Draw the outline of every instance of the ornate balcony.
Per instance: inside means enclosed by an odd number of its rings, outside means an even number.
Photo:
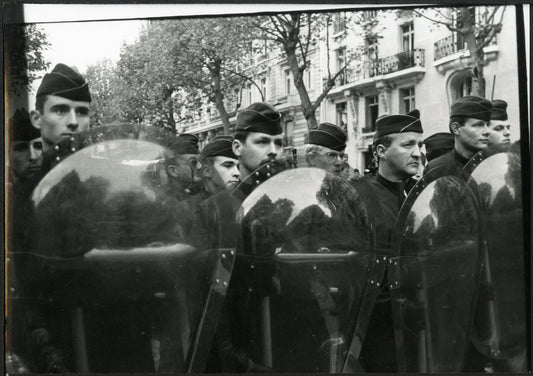
[[[434,59],[433,66],[442,74],[451,69],[462,69],[471,65],[470,58],[470,54],[464,39],[455,32],[447,37],[440,40],[434,43]],[[497,56],[498,53],[497,40],[495,36],[489,45],[484,48],[485,58],[487,61],[494,60]]]
[[[424,67],[425,65],[424,49],[414,49],[414,50],[402,52],[391,56],[374,60],[370,62],[370,67],[369,76],[371,77],[388,74],[417,66]]]

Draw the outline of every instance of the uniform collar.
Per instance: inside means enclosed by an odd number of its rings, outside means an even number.
[[[461,166],[465,166],[469,160],[469,158],[466,158],[459,154],[455,148],[453,151],[453,154],[454,158],[457,162],[457,163],[461,165]]]

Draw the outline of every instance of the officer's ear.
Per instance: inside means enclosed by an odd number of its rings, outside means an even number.
[[[311,166],[316,166],[315,159],[316,156],[315,153],[310,152],[306,154],[306,159],[307,163]]]
[[[240,157],[242,154],[242,150],[243,144],[240,140],[236,139],[234,139],[232,145],[232,149],[234,154],[238,157]]]
[[[451,133],[455,135],[459,135],[459,128],[461,127],[459,123],[454,121],[449,126]]]
[[[30,119],[33,126],[39,129],[41,128],[41,120],[42,116],[40,112],[36,110],[32,110],[30,114]]]
[[[377,155],[378,159],[381,159],[385,158],[385,153],[387,149],[387,147],[382,144],[378,144],[375,149],[375,154]]]
[[[209,179],[213,177],[213,173],[212,168],[208,163],[203,163],[201,169],[201,173],[203,177]]]
[[[179,177],[178,176],[177,170],[177,166],[173,164],[169,164],[167,167],[167,171],[169,175],[175,178]]]

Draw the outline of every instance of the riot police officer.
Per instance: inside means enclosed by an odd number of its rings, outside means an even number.
[[[489,146],[496,145],[504,143],[510,143],[510,128],[511,126],[508,119],[507,108],[507,103],[503,100],[494,100],[492,103],[493,106],[490,119],[489,126],[490,133],[488,138],[489,140]]]
[[[344,162],[345,156],[344,151],[346,147],[347,134],[339,127],[330,123],[321,123],[317,129],[313,129],[309,131],[309,143],[305,149],[306,159],[309,166],[321,168],[338,176],[344,168]]]
[[[409,178],[417,173],[421,162],[422,132],[423,132],[418,110],[414,110],[406,115],[389,115],[379,118],[376,123],[376,132],[374,136],[373,147],[378,159],[378,169],[376,174],[361,179],[355,183],[355,187],[367,207],[370,219],[375,229],[377,241],[376,250],[380,255],[390,255],[391,236],[397,215],[406,196],[405,183]],[[362,361],[368,372],[397,372],[393,326],[389,292],[386,287],[383,287],[375,304],[361,352]],[[388,286],[385,282],[381,286]]]
[[[489,130],[487,126],[491,118],[492,104],[491,102],[483,98],[475,96],[467,96],[457,99],[451,106],[449,126],[450,131],[454,136],[454,149],[430,162],[426,167],[425,172],[442,167],[446,168],[454,175],[459,175],[463,168],[470,158],[480,150],[485,149],[489,143]]]

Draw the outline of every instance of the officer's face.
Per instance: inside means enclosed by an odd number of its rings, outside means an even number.
[[[213,158],[213,168],[215,173],[213,177],[213,180],[216,186],[220,189],[231,188],[235,187],[238,183],[240,178],[239,165],[237,159],[221,156],[217,156]]]
[[[397,178],[403,180],[409,177],[416,175],[419,170],[421,163],[421,149],[423,145],[423,137],[421,133],[411,132],[392,134],[389,136],[392,140],[390,146],[379,150],[379,156],[380,170],[383,163],[389,175]]]
[[[490,132],[488,138],[489,142],[489,146],[496,145],[504,143],[510,143],[510,135],[511,135],[509,122],[506,120],[491,120],[489,124],[489,128]]]
[[[76,133],[82,132],[88,129],[89,125],[89,102],[74,101],[63,97],[52,95],[48,95],[43,106],[43,112],[35,111],[32,112],[32,123],[37,127],[41,129],[44,150],[58,142],[62,139]]]
[[[201,182],[201,177],[198,172],[200,168],[197,154],[177,154],[174,156],[174,160],[168,167],[168,171],[170,176],[176,179],[181,183],[187,184],[195,182]]]
[[[345,156],[344,152],[339,152],[327,147],[321,147],[320,151],[316,153],[312,156],[312,162],[313,166],[317,167],[334,174],[340,175],[343,170]]]
[[[15,141],[12,143],[10,152],[11,168],[15,176],[26,178],[30,177],[37,172],[40,168],[42,157],[41,159],[42,151],[42,141],[40,137],[29,141]]]
[[[281,151],[282,145],[282,135],[273,135],[257,132],[250,132],[247,137],[244,143],[239,140],[233,140],[233,152],[239,157],[239,161],[241,172],[241,177],[245,177],[262,165],[271,161],[277,158]]]
[[[482,120],[473,118],[466,118],[464,126],[459,126],[455,128],[455,133],[458,137],[459,141],[465,149],[475,152],[484,149],[488,146],[489,129],[486,122]]]

